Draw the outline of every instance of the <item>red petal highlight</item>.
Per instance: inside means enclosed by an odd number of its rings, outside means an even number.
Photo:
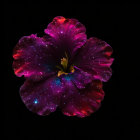
[[[52,43],[52,44],[54,48],[58,54],[63,54],[61,55],[62,57],[65,51],[67,53],[69,57],[73,57],[71,56],[75,55],[77,49],[84,45],[87,39],[86,33],[85,35],[86,30],[83,24],[81,24],[78,20],[74,19],[65,19],[64,17],[58,16],[60,17],[55,17],[53,20],[47,27],[48,28],[43,31],[47,34],[47,37],[45,39]]]
[[[65,22],[63,21],[67,20],[63,17],[60,16],[53,19],[57,21],[56,22],[60,23],[61,24]]]
[[[92,74],[95,79],[98,79],[102,81],[107,82],[110,78],[112,74],[112,71],[110,67],[114,59],[110,57],[113,51],[110,45],[106,43],[106,42],[94,37],[92,38],[90,38],[83,47],[84,48],[81,48],[80,52],[75,59],[75,65],[80,68],[84,71],[85,71]]]
[[[69,116],[73,116],[84,117],[88,116],[97,110],[98,110],[104,97],[104,91],[102,89],[102,85],[101,81],[97,80],[95,80],[89,85],[91,86],[86,87],[86,88],[79,91],[74,85],[71,81],[69,81],[65,82],[65,93],[63,95],[61,102],[61,107],[64,114]]]

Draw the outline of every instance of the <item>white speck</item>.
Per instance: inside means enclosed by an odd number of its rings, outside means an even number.
[[[42,72],[38,72],[42,75],[44,73]]]
[[[60,31],[61,34],[63,34],[63,31]]]
[[[54,110],[54,107],[50,107],[51,110]]]
[[[38,104],[38,100],[36,98],[34,101],[34,104]]]

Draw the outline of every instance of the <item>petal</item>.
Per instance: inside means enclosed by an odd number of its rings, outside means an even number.
[[[91,73],[93,75],[94,79],[98,79],[105,82],[108,81],[112,74],[112,71],[110,67],[114,59],[110,57],[113,51],[110,45],[106,43],[107,42],[101,40],[94,37],[95,38],[90,38],[86,43],[81,49],[79,53],[75,58],[75,62],[74,64],[78,67],[82,69],[87,72]]]
[[[73,74],[72,82],[75,84],[78,89],[86,88],[85,87],[86,85],[92,82],[93,78],[93,76],[89,73],[85,72],[81,69],[77,67],[73,67],[75,68],[75,72]]]
[[[28,109],[33,112],[38,114],[39,115],[46,115],[50,114],[50,113],[55,111],[60,101],[60,98],[63,91],[63,85],[60,79],[55,77],[53,77],[46,80],[38,81],[35,82],[30,80],[26,80],[24,84],[21,88],[20,90],[20,94],[23,101]]]
[[[70,116],[74,116],[83,117],[88,116],[92,113],[99,109],[99,108],[104,97],[104,91],[102,89],[102,85],[101,81],[97,80],[95,80],[84,89],[80,90],[79,91],[75,85],[71,82],[73,81],[65,81],[65,95],[64,93],[61,99],[61,102],[60,107],[62,108],[62,112],[66,115]]]
[[[52,22],[48,25],[47,29],[45,29],[45,32],[47,36],[46,39],[50,41],[52,43],[58,54],[62,54],[59,56],[63,56],[65,51],[66,53],[67,51],[68,56],[70,56],[74,55],[75,51],[79,48],[85,44],[87,38],[85,33],[86,31],[86,30],[83,24],[81,24],[78,20],[74,19],[65,19],[64,17],[60,16],[56,17],[55,17]]]
[[[47,77],[53,74],[54,74],[54,70],[55,62],[51,47],[49,46],[48,42],[45,42],[42,38],[36,37],[38,36],[31,34],[33,35],[23,37],[21,38],[14,49],[13,58],[15,59],[13,63],[13,66],[15,74],[20,77],[23,75],[27,78],[35,79],[38,80],[42,78],[43,77]]]

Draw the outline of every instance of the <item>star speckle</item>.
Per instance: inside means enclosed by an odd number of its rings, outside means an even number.
[[[55,80],[55,84],[59,86],[61,85],[61,82],[59,78],[58,78],[56,79]]]
[[[70,81],[72,78],[72,76],[66,75],[65,78],[66,81]]]
[[[36,99],[32,102],[34,102],[34,104],[38,104],[38,100]]]

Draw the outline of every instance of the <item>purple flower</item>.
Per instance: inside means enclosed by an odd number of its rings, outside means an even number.
[[[100,106],[101,102],[104,97],[104,92],[102,89],[102,81],[104,82],[108,81],[111,76],[112,72],[110,67],[114,59],[110,57],[112,53],[112,49],[109,44],[97,38],[93,37],[87,40],[86,31],[84,25],[79,22],[75,19],[67,19],[60,17],[55,17],[45,30],[45,36],[41,37],[36,37],[38,36],[33,34],[31,35],[22,37],[17,44],[14,50],[13,57],[14,59],[13,66],[15,74],[19,77],[24,76],[26,79],[25,83],[21,86],[20,90],[20,94],[22,99],[26,106],[29,110],[36,113],[40,115],[47,115],[55,111],[57,107],[61,108],[63,113],[66,115],[71,116],[85,117],[96,111]]]

